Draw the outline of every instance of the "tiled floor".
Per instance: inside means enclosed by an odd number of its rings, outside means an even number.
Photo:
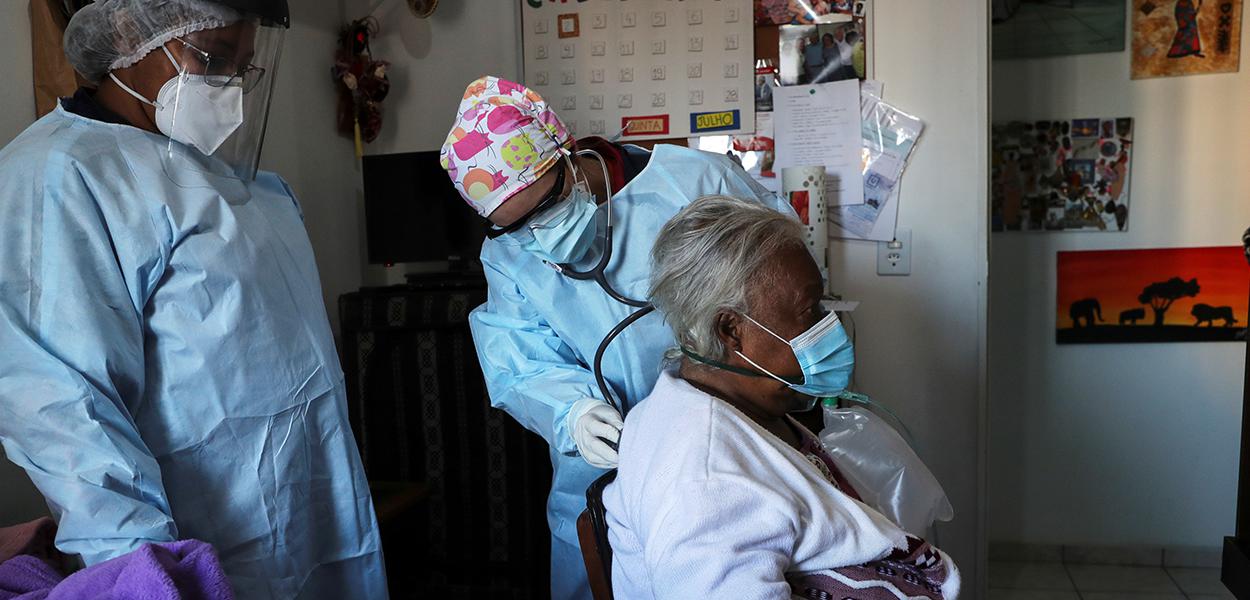
[[[1233,595],[1227,591],[1219,580],[1219,569],[1197,568],[1114,566],[1033,562],[991,562],[989,573],[990,600],[1234,600]]]

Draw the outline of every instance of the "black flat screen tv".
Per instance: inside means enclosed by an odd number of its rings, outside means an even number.
[[[439,162],[439,153],[435,151],[367,156],[363,158],[363,175],[368,259],[370,263],[390,265],[398,263],[449,261],[454,265],[475,264],[485,235],[486,222],[464,202]]]

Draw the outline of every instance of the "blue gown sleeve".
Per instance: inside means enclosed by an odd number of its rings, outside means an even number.
[[[572,348],[567,345],[533,307],[513,280],[489,261],[483,260],[488,286],[488,301],[470,314],[470,323],[479,359],[493,406],[502,409],[531,431],[541,436],[559,453],[571,455],[578,451],[565,422],[572,404],[585,397],[601,397],[592,371],[580,362]]]
[[[143,308],[162,260],[149,265],[153,269],[127,269],[121,265],[135,241],[115,238],[90,191],[100,189],[69,168],[67,177],[25,185],[7,181],[0,185],[0,207],[6,215],[0,227],[0,385],[0,440],[9,459],[26,471],[45,498],[58,523],[57,544],[62,551],[81,555],[88,566],[131,551],[144,543],[174,541],[179,537],[165,495],[159,466],[140,435],[127,406],[141,401],[145,378]]]

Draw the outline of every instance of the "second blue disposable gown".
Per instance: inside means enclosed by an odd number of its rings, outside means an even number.
[[[576,531],[576,519],[586,506],[585,492],[590,483],[606,471],[589,466],[578,454],[566,421],[572,404],[584,397],[602,398],[590,366],[603,336],[635,310],[610,298],[594,281],[575,281],[564,276],[506,236],[485,242],[481,255],[489,286],[488,302],[471,313],[470,324],[493,406],[501,408],[548,442],[555,472],[548,502],[548,520],[552,533],[552,597],[557,600],[587,599],[591,597]],[[630,298],[645,299],[648,293],[651,249],[661,227],[684,206],[704,195],[721,194],[760,201],[792,215],[792,210],[779,197],[760,186],[726,156],[670,145],[657,145],[646,168],[612,197],[614,233],[612,260],[606,274],[616,289]],[[676,343],[660,315],[651,314],[630,326],[613,343],[603,362],[604,374],[614,392],[630,406],[649,395],[660,373],[663,353]],[[579,270],[594,265],[598,257],[594,252],[578,266]],[[600,248],[606,206],[599,206]]]
[[[144,543],[196,538],[213,544],[239,599],[385,598],[387,593],[380,541],[368,487],[347,417],[343,378],[328,322],[312,248],[291,190],[277,176],[262,173],[255,182],[240,182],[221,163],[171,164],[166,159],[169,139],[131,127],[95,121],[58,109],[30,127],[0,153],[0,395],[0,438],[9,459],[26,470],[58,520],[57,547],[92,564],[133,551]]]

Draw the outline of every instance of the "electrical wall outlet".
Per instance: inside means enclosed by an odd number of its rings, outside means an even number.
[[[910,230],[897,229],[894,241],[884,242],[878,242],[878,250],[877,269],[878,275],[886,276],[901,275],[909,275],[911,270],[911,260],[912,248]]]

